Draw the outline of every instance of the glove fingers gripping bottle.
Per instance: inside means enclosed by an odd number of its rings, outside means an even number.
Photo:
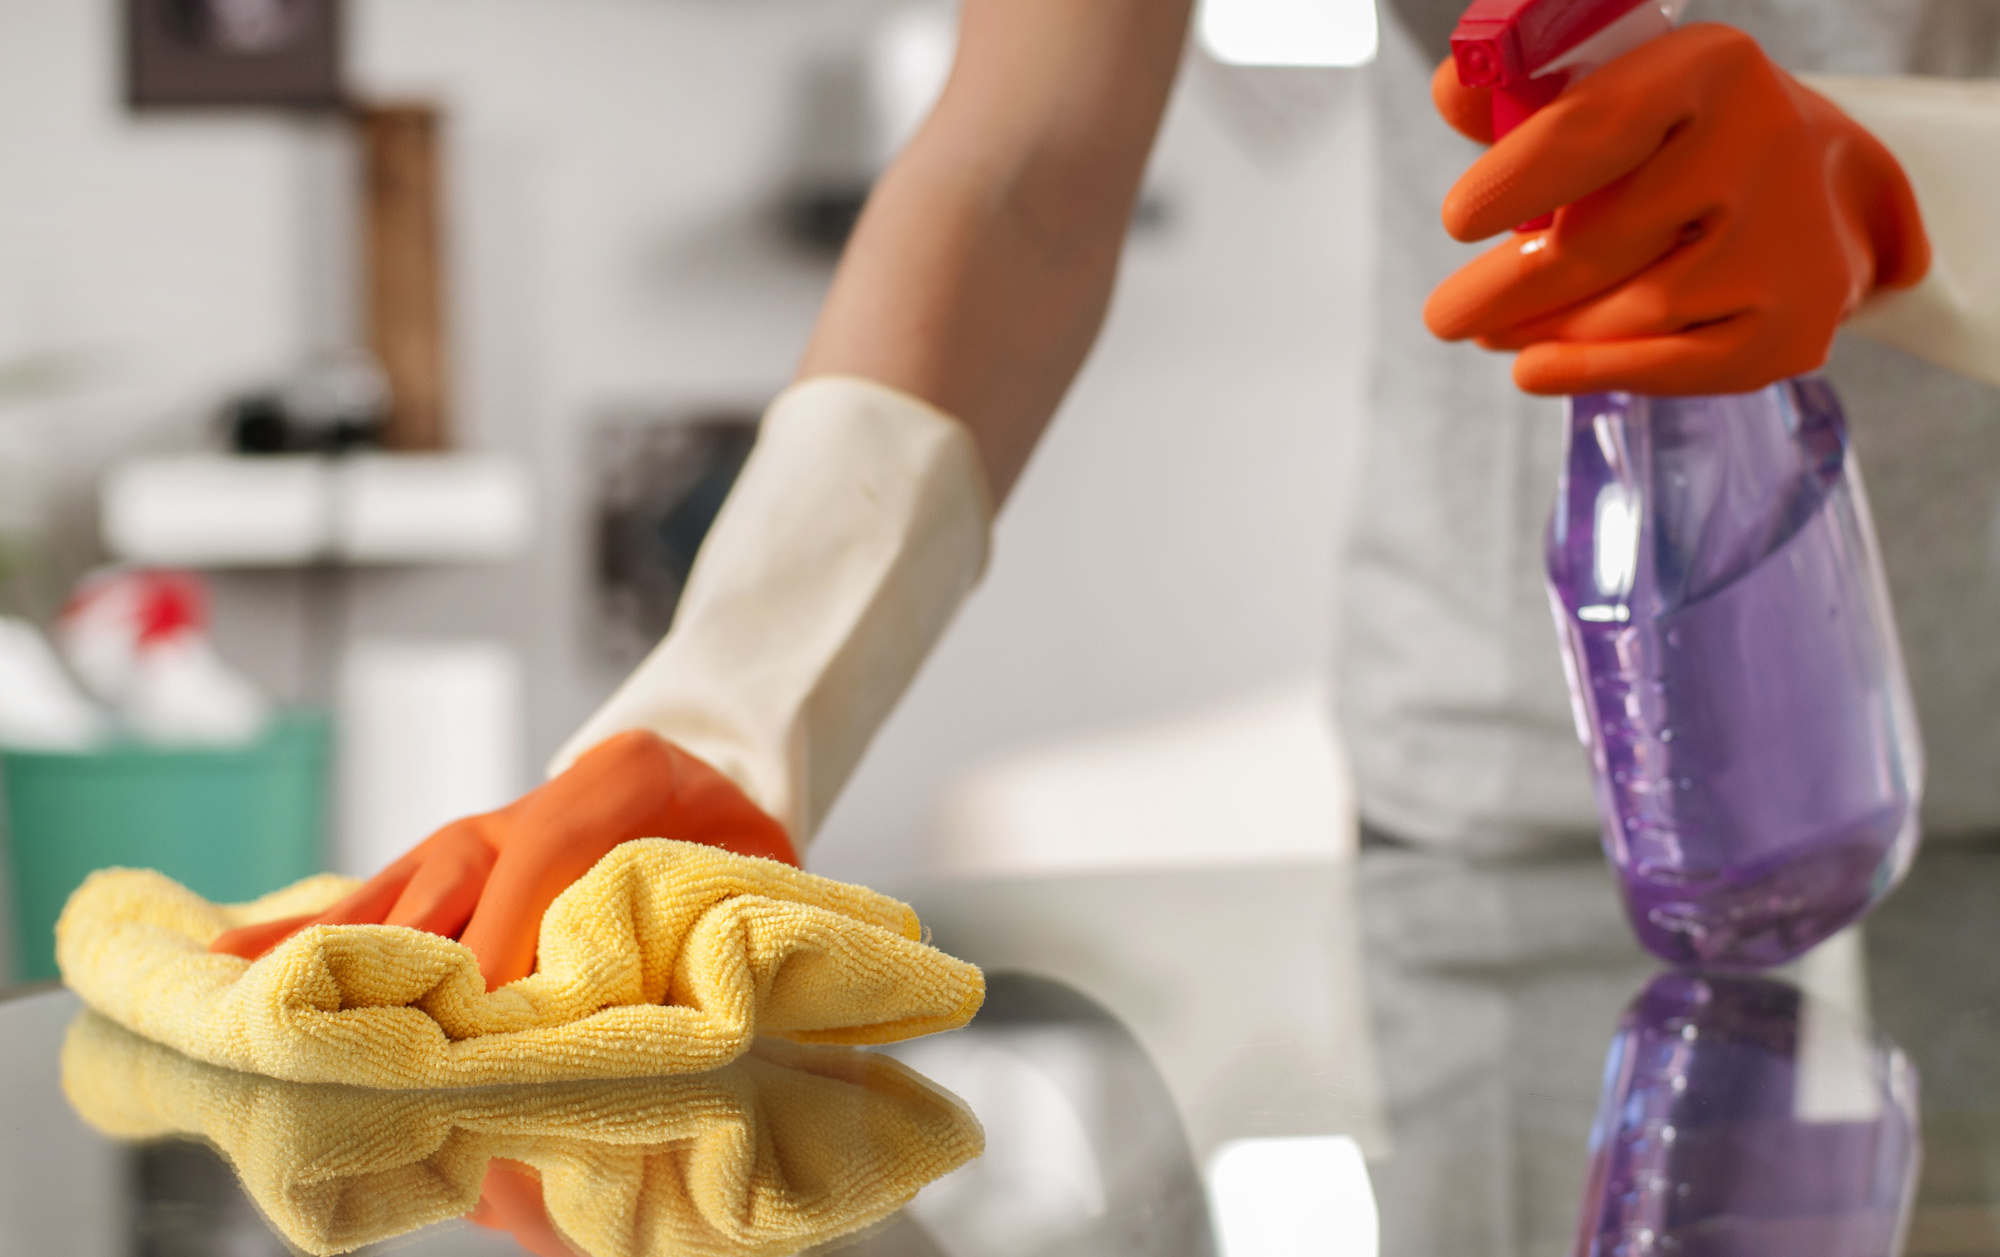
[[[1760,968],[1786,962],[1866,914],[1904,875],[1917,843],[1923,756],[1862,482],[1837,398],[1825,381],[1805,376],[1741,395],[1670,397],[1609,393],[1568,398],[1566,456],[1547,538],[1547,572],[1579,734],[1592,759],[1606,847],[1639,941],[1668,962]],[[1462,83],[1493,88],[1495,135],[1502,135],[1586,72],[1673,26],[1683,0],[1475,0],[1452,39]]]

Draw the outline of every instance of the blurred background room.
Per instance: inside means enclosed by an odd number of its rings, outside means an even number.
[[[0,615],[0,717],[9,831],[9,974],[51,977],[47,925],[84,870],[112,862],[156,865],[219,900],[263,892],[319,867],[366,875],[444,820],[510,800],[663,631],[688,564],[769,400],[788,380],[868,183],[923,116],[950,63],[953,12],[902,0],[0,0]],[[815,871],[866,882],[942,868],[1027,869],[1220,859],[1209,822],[1247,771],[1292,784],[1265,791],[1269,858],[1339,853],[1353,831],[1322,679],[1365,354],[1371,168],[1364,82],[1375,20],[1365,1],[1207,0],[1144,193],[1106,335],[1004,516],[987,576],[864,763],[811,853]]]

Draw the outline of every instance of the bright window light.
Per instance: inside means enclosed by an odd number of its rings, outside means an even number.
[[[1199,40],[1210,55],[1227,64],[1278,66],[1360,66],[1373,61],[1378,44],[1374,0],[1202,0],[1198,22]]]
[[[1210,1158],[1208,1170],[1209,1194],[1221,1257],[1379,1257],[1379,1219],[1365,1162],[1355,1141],[1345,1136],[1240,1139],[1224,1143]]]

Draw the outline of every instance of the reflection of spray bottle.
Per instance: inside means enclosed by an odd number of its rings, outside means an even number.
[[[1667,1254],[1755,1253],[1762,1257],[1887,1257],[1900,1252],[1915,1192],[1920,1151],[1916,1072],[1896,1045],[1834,1005],[1784,981],[1684,972],[1661,975],[1627,1009],[1609,1052],[1590,1147],[1590,1166],[1574,1257],[1662,1257]]]
[[[1801,378],[1737,396],[1651,397],[1615,392],[1569,399],[1566,462],[1547,539],[1548,574],[1580,734],[1593,760],[1606,847],[1641,942],[1668,961],[1760,966],[1785,962],[1862,916],[1901,879],[1915,848],[1923,758],[1863,488],[1836,397],[1824,380]],[[1583,75],[1671,27],[1685,0],[1475,0],[1452,39],[1462,83],[1494,88],[1495,135],[1502,135]]]

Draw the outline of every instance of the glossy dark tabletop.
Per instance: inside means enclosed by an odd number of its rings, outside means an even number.
[[[1887,1254],[2000,1255],[2000,849],[1936,847],[1868,924],[1775,976],[1666,975],[1631,942],[1600,860],[1480,864],[1377,848],[1348,863],[965,879],[888,887],[915,902],[943,947],[988,967],[991,998],[972,1028],[874,1053],[772,1047],[724,1073],[684,1079],[422,1095],[305,1088],[198,1066],[85,1015],[67,992],[30,993],[0,1005],[6,1169],[0,1176],[0,1254],[255,1254],[352,1249],[417,1254],[559,1251],[610,1254],[831,1251],[866,1257],[1079,1255],[1568,1254],[1583,1227],[1601,1253]],[[542,1230],[521,1222],[522,1198],[538,1204]]]

